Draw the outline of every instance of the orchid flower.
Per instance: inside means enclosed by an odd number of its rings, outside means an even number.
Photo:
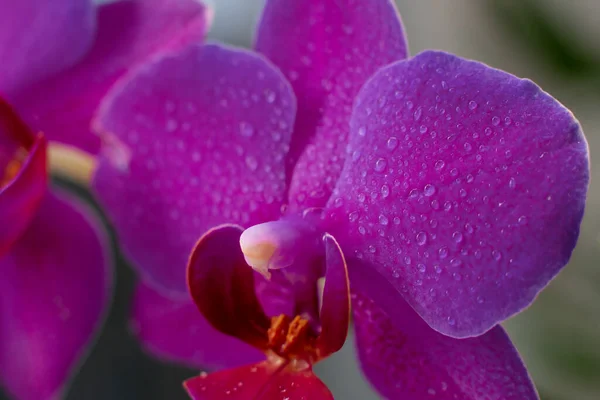
[[[101,97],[118,78],[137,62],[156,53],[199,40],[205,31],[207,16],[204,7],[192,0],[164,0],[130,1],[97,7],[87,0],[25,0],[19,1],[1,0],[0,31],[0,95],[16,106],[18,114],[4,100],[0,100],[0,295],[0,384],[15,400],[59,399],[66,390],[66,385],[85,355],[100,327],[109,304],[112,273],[108,242],[100,222],[89,207],[71,196],[48,187],[47,159],[54,172],[68,172],[85,176],[89,171],[89,157],[73,157],[76,153],[48,143],[47,138],[96,154],[100,147],[100,139],[90,133],[89,120]],[[18,113],[28,121],[23,122]]]
[[[391,0],[317,1],[268,0],[265,5],[254,52],[214,44],[189,46],[151,61],[122,80],[105,98],[93,123],[98,132],[112,137],[107,154],[128,154],[126,158],[101,157],[91,184],[112,222],[126,253],[143,278],[134,306],[134,328],[144,345],[161,356],[200,366],[235,367],[242,358],[253,359],[257,352],[213,348],[229,342],[215,326],[215,316],[194,316],[194,305],[186,298],[184,273],[188,252],[196,239],[220,224],[237,224],[245,228],[240,237],[195,249],[194,258],[207,261],[207,269],[241,251],[247,265],[265,277],[267,291],[283,285],[292,298],[303,297],[305,282],[313,282],[323,273],[309,261],[322,258],[322,236],[336,238],[348,266],[359,357],[364,374],[385,398],[537,399],[537,394],[514,347],[498,323],[525,308],[567,262],[575,245],[584,208],[589,173],[587,147],[581,128],[570,112],[530,81],[441,51],[426,51],[408,59],[402,25]],[[166,322],[187,319],[184,328]],[[278,307],[277,297],[262,306]],[[210,291],[219,300],[230,294]],[[288,309],[284,314],[293,319],[298,314]]]
[[[247,265],[240,247],[230,249],[231,242],[239,241],[243,228],[231,225],[224,225],[207,232],[199,241],[191,257],[188,269],[188,282],[191,294],[198,308],[209,322],[222,333],[236,337],[247,344],[265,352],[266,361],[212,374],[203,374],[185,382],[185,387],[194,400],[222,398],[225,393],[236,399],[261,398],[277,398],[279,394],[291,398],[334,399],[328,389],[312,372],[312,365],[340,349],[345,342],[350,316],[350,292],[348,275],[344,259],[339,246],[331,236],[325,234],[321,239],[319,256],[310,260],[314,264],[309,267],[323,270],[325,282],[322,288],[320,308],[315,300],[319,297],[317,281],[308,280],[302,284],[304,290],[297,291],[293,297],[284,291],[270,292],[268,301],[288,305],[294,316],[284,313],[268,318],[263,309],[257,296],[254,280],[254,272]],[[281,275],[282,282],[290,283],[289,275]],[[229,250],[227,256],[223,258],[223,250]]]

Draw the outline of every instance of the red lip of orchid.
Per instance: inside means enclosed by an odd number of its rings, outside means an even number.
[[[308,316],[282,314],[268,318],[256,293],[255,279],[256,273],[246,263],[241,249],[237,246],[243,229],[234,225],[222,225],[207,232],[198,242],[189,261],[187,273],[189,291],[199,310],[212,326],[223,333],[237,338],[264,352],[266,356],[266,361],[251,365],[199,376],[186,381],[184,385],[193,399],[219,399],[225,394],[241,399],[269,399],[274,390],[288,390],[296,396],[291,398],[332,399],[332,395],[326,387],[312,372],[313,365],[341,348],[347,335],[350,313],[350,294],[347,268],[341,250],[333,237],[325,234],[323,238],[320,259],[326,270],[322,304],[317,322],[312,324]],[[318,289],[316,280],[312,285],[316,295]]]

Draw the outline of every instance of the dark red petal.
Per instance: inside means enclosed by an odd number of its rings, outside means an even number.
[[[323,294],[323,298],[320,317],[322,330],[317,342],[320,357],[324,358],[340,349],[345,342],[348,331],[348,327],[350,318],[350,290],[347,266],[342,251],[337,242],[331,235],[327,234],[324,236],[326,268],[325,283]]]
[[[184,386],[193,400],[229,399],[234,400],[326,400],[333,399],[333,396],[323,382],[318,379],[310,369],[299,371],[268,361],[260,363],[223,371],[207,375],[202,375],[186,381]]]
[[[46,191],[47,185],[46,160],[46,139],[41,135],[35,135],[21,120],[7,103],[0,99],[0,257],[24,231],[31,221]],[[20,164],[18,171],[14,172],[8,171],[10,163],[14,163],[19,151],[23,152],[23,156],[18,156]]]
[[[239,244],[239,240],[243,230],[240,226],[226,224],[213,228],[200,238],[191,255],[187,270],[187,278],[189,291],[198,308],[204,316],[215,328],[223,333],[236,337],[260,349],[266,349],[267,343],[267,331],[270,325],[270,320],[265,314],[256,296],[253,269],[247,265]]]

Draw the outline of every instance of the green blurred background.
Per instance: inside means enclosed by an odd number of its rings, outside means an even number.
[[[592,157],[592,178],[600,173],[600,162],[594,156],[600,149],[600,13],[600,0],[397,0],[398,6],[405,25],[412,55],[429,48],[440,49],[481,61],[519,76],[530,78],[572,110],[581,123],[588,140]],[[544,400],[600,400],[600,248],[600,185],[592,181],[580,239],[570,264],[539,297],[533,306],[505,324],[523,357]],[[120,256],[114,255],[119,259],[116,295],[107,325],[87,361],[75,379],[68,396],[68,400],[143,399],[187,399],[181,388],[181,381],[198,372],[175,366],[162,364],[145,355],[128,332],[128,311],[134,276]],[[209,0],[216,13],[210,39],[243,46],[251,46],[253,31],[264,0]],[[318,372],[339,399],[378,399],[358,372],[354,358],[353,344],[350,340],[344,350],[318,366]],[[56,183],[78,190],[65,182]]]

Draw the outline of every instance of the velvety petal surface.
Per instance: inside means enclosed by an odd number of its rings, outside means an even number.
[[[377,305],[383,301],[393,300],[396,296],[395,290],[381,277],[373,278],[374,272],[370,271],[370,275],[352,275],[353,282],[358,279],[368,279],[376,289],[377,297],[369,298],[363,291],[353,289],[352,302],[356,336],[356,344],[363,373],[382,396],[389,399],[418,400],[438,399],[443,400],[459,399],[464,400],[538,400],[537,393],[519,356],[503,329],[498,325],[479,337],[463,339],[450,338],[431,329],[406,302],[397,302],[392,314],[387,313]]]
[[[185,267],[189,253],[197,239],[210,228],[221,223],[232,222],[246,226],[277,218],[286,195],[284,158],[288,148],[295,111],[295,100],[291,89],[281,74],[262,58],[247,51],[212,45],[193,45],[177,53],[165,56],[145,65],[106,97],[96,122],[96,127],[107,143],[92,184],[100,202],[113,222],[125,252],[139,271],[154,284],[182,294],[185,290]]]
[[[144,283],[139,283],[134,295],[131,325],[131,329],[147,351],[151,354],[166,361],[172,361],[200,369],[219,369],[233,367],[259,361],[265,358],[263,353],[237,339],[219,332],[204,319],[191,299],[172,299],[161,294]]]
[[[62,194],[48,194],[41,205],[37,215],[23,236],[0,261],[0,271],[2,275],[0,283],[0,383],[16,400],[39,400],[59,398],[69,380],[82,360],[100,327],[109,303],[112,272],[109,267],[111,262],[107,239],[99,227],[101,222],[81,202]]]
[[[75,66],[49,78],[16,92],[11,99],[30,126],[44,131],[50,140],[56,140],[82,149],[95,155],[100,149],[100,137],[90,132],[91,119],[102,98],[113,84],[127,71],[159,52],[175,51],[188,44],[200,42],[203,38],[212,14],[197,0],[129,0],[103,5],[98,8],[98,32],[93,46],[87,55]]]
[[[262,350],[267,348],[267,331],[270,325],[270,320],[264,313],[255,291],[254,272],[246,263],[239,244],[242,228],[234,225],[222,225],[207,232],[198,242],[191,255],[187,271],[187,278],[190,294],[201,313],[212,326],[224,334],[238,338],[255,347]]]
[[[348,158],[334,194],[328,203],[331,231],[340,242],[345,252],[369,262],[390,281],[412,307],[436,330],[454,337],[466,337],[480,334],[527,306],[568,261],[578,236],[589,178],[587,145],[580,127],[570,112],[531,82],[481,64],[444,53],[428,51],[379,71],[359,94],[352,120]]]
[[[34,216],[47,190],[46,153],[46,140],[42,134],[36,135],[25,125],[9,106],[0,97],[0,257],[2,257],[25,230]]]
[[[302,400],[306,399],[317,400],[329,400],[334,398],[327,388],[310,370],[296,371],[281,365],[266,361],[261,363],[246,366],[235,369],[222,371],[208,375],[204,374],[198,377],[187,380],[184,385],[193,400],[213,400],[225,398],[244,400],[248,399],[263,400]]]
[[[91,0],[25,0],[21,1],[0,0],[0,54],[0,95],[11,95],[27,84],[48,76],[72,65],[82,57],[92,44],[95,30],[95,8]]]
[[[289,197],[292,207],[323,206],[329,197],[342,168],[348,136],[348,124],[355,95],[367,79],[382,66],[407,57],[407,46],[401,21],[392,0],[354,0],[342,2],[335,0],[316,1],[310,0],[268,0],[257,32],[256,49],[264,54],[280,68],[292,84],[298,100],[298,115],[295,122],[294,133],[288,164],[288,176],[291,180]]]
[[[325,248],[326,271],[322,297],[322,304],[320,312],[321,331],[316,344],[320,351],[320,356],[324,358],[333,353],[341,349],[346,340],[350,318],[350,286],[347,267],[342,251],[334,238],[330,235],[326,234],[323,239]]]

